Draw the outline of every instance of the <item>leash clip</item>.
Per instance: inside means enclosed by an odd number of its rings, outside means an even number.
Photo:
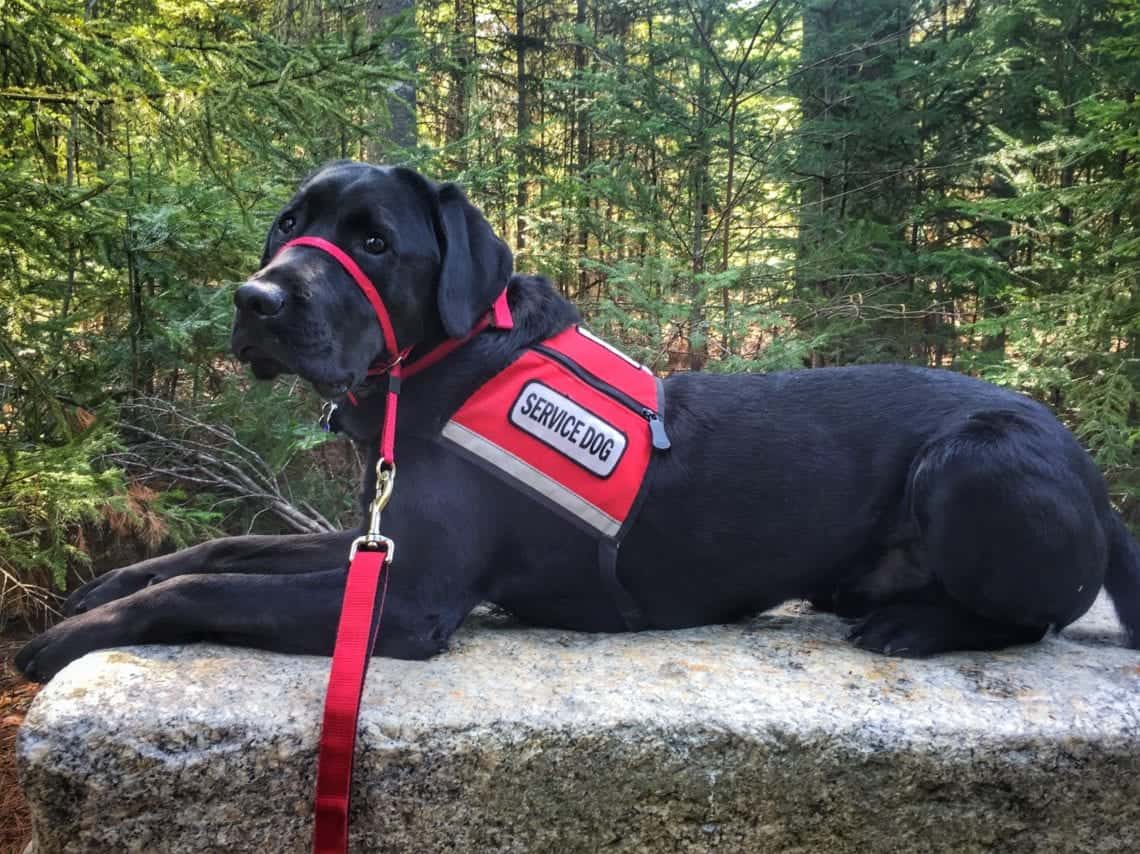
[[[385,563],[390,565],[394,556],[394,544],[391,539],[382,535],[380,529],[382,512],[389,502],[394,491],[395,473],[395,464],[387,461],[381,456],[378,460],[376,468],[377,479],[374,497],[369,506],[370,518],[367,533],[355,539],[350,548],[349,559],[355,556],[358,549],[373,550],[383,550],[386,554]]]
[[[383,551],[385,556],[384,561],[385,567],[393,562],[395,548],[393,540],[382,535],[366,535],[356,538],[351,544],[348,558],[350,563],[355,557],[358,551]]]
[[[318,424],[322,431],[327,433],[332,431],[332,420],[338,406],[335,402],[329,401],[325,401],[322,406]]]

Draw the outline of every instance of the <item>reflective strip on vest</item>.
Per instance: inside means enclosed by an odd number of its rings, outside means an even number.
[[[540,345],[573,362],[578,372],[545,353],[531,349],[473,393],[445,426],[441,435],[503,478],[558,509],[571,520],[604,537],[616,538],[632,512],[650,461],[652,445],[646,412],[657,413],[657,379],[647,370],[607,344],[572,327]],[[594,387],[598,384],[611,388],[612,394]]]

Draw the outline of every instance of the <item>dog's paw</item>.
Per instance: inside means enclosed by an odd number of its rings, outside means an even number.
[[[69,617],[92,611],[101,606],[133,594],[166,578],[154,571],[138,566],[130,566],[107,572],[86,583],[69,595],[64,604],[64,614]]]
[[[16,656],[15,665],[27,679],[38,682],[47,682],[68,664],[88,653],[100,649],[130,644],[134,641],[129,631],[125,630],[124,621],[115,614],[105,609],[67,619],[29,641]]]
[[[917,606],[897,604],[877,608],[855,625],[848,636],[849,640],[862,649],[883,654],[904,657],[924,657],[942,652],[954,647],[948,647],[940,631],[931,629],[930,625],[923,625]]]
[[[975,614],[947,599],[943,602],[910,602],[889,604],[878,607],[852,629],[848,637],[855,645],[867,650],[893,656],[920,658],[953,651],[1001,649],[1008,646],[1039,641],[1048,627],[1027,627],[995,622]]]

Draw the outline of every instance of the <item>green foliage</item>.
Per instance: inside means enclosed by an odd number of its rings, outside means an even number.
[[[90,563],[90,557],[76,545],[76,533],[83,524],[99,522],[105,508],[123,503],[124,483],[118,470],[98,471],[92,466],[92,458],[104,452],[114,437],[110,432],[100,431],[84,439],[48,449],[31,447],[23,450],[7,447],[4,475],[0,480],[0,553],[5,574],[43,576],[60,589],[64,587],[71,562]]]
[[[360,154],[369,135],[382,135],[387,121],[383,98],[388,86],[411,72],[385,50],[391,38],[409,32],[406,18],[367,27],[360,14],[346,10],[334,30],[318,28],[294,41],[274,35],[279,15],[272,2],[131,0],[80,4],[55,0],[0,0],[0,306],[0,370],[7,387],[1,442],[11,476],[3,530],[6,572],[13,578],[59,588],[109,546],[77,534],[116,518],[114,537],[135,542],[134,557],[196,539],[224,524],[229,531],[275,525],[259,503],[203,491],[192,481],[151,482],[140,505],[137,472],[118,467],[139,436],[115,428],[123,406],[140,399],[162,399],[208,418],[234,418],[245,433],[256,432],[273,477],[282,477],[296,456],[313,447],[311,399],[285,392],[263,401],[266,423],[255,424],[224,356],[231,309],[231,284],[255,269],[266,222],[300,177],[323,159]],[[323,502],[331,516],[353,490],[298,465],[297,502]],[[90,434],[72,424],[75,412],[102,412],[106,424]]]

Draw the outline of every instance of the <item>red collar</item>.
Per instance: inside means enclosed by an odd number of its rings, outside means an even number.
[[[321,250],[334,258],[350,276],[370,303],[380,325],[388,360],[381,363],[374,363],[368,370],[368,376],[388,376],[389,380],[384,420],[381,431],[380,451],[382,462],[393,463],[397,400],[402,378],[413,376],[432,366],[488,328],[509,329],[514,325],[507,301],[506,287],[499,295],[486,315],[462,338],[445,340],[411,362],[405,361],[413,347],[399,348],[390,315],[377,288],[351,256],[331,241],[315,236],[301,236],[285,243],[278,253],[295,246],[305,246]],[[355,405],[357,400],[350,391],[347,398]]]

